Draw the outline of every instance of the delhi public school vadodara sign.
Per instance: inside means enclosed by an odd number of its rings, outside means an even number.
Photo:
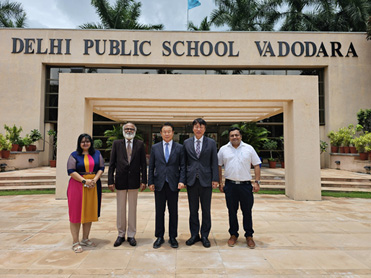
[[[358,57],[356,50],[352,42],[344,47],[340,41],[332,41],[327,43],[321,42],[320,44],[310,41],[296,41],[292,43],[285,41],[254,41],[256,48],[257,54],[263,57],[285,57],[291,55],[298,57]],[[208,41],[162,41],[162,56],[181,56],[192,57],[209,56],[214,53],[219,57],[239,57],[240,50],[236,48],[233,41],[219,41],[215,43]],[[93,53],[99,55],[122,56],[148,56],[152,55],[151,47],[153,43],[149,40],[133,40],[129,41],[125,40],[97,39],[84,39],[77,43],[82,44],[82,55],[89,55]],[[42,38],[12,38],[12,49],[11,53],[16,54],[57,55],[72,55],[71,50],[72,39],[53,39],[45,40]],[[240,51],[245,51],[248,49],[244,49]]]

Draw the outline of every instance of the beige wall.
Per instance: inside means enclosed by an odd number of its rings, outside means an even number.
[[[326,125],[320,128],[320,138],[328,142],[326,135],[329,131],[356,122],[356,114],[359,108],[371,108],[371,79],[369,74],[371,70],[371,59],[370,42],[365,40],[365,34],[357,33],[315,33],[281,32],[186,32],[95,30],[17,29],[0,29],[0,132],[3,132],[3,124],[15,124],[24,128],[23,136],[32,129],[37,128],[44,134],[48,128],[44,126],[45,65],[76,66],[108,66],[112,67],[135,66],[209,68],[221,67],[262,68],[305,68],[312,67],[325,69]],[[169,41],[173,44],[177,41],[209,41],[215,46],[218,41],[233,41],[233,54],[239,53],[239,57],[219,57],[214,53],[209,56],[192,57],[171,55],[163,56],[163,41]],[[126,40],[126,52],[134,52],[134,41],[150,41],[151,45],[144,43],[144,53],[152,53],[148,56],[138,55],[122,56],[108,55],[109,49],[102,55],[96,54],[94,47],[89,50],[89,55],[84,55],[84,39],[99,40]],[[291,46],[296,42],[314,42],[318,48],[322,42],[330,57],[304,57],[296,57],[291,53],[285,57],[278,57],[278,44],[282,40]],[[20,38],[24,42],[26,38],[35,40],[29,48],[30,52],[37,52],[37,39],[43,39],[39,51],[47,54],[25,54],[24,51],[18,54],[12,53],[13,47],[12,38]],[[267,91],[276,92],[277,99],[282,99],[282,92],[277,93],[276,87],[287,81],[281,75],[275,83],[267,82],[272,86],[265,91],[256,90],[255,99],[265,99]],[[62,39],[62,54],[50,54],[49,39]],[[265,52],[264,41],[269,42],[276,56],[271,56],[272,52],[266,52],[266,56],[260,55],[255,41],[260,41],[260,45]],[[342,43],[341,51],[344,57],[331,57],[331,42]],[[359,57],[345,57],[351,42]],[[322,160],[322,166],[329,166],[329,157],[325,154]],[[41,163],[46,164],[50,154],[43,152]],[[183,75],[181,79],[188,84],[190,76]],[[113,91],[112,83],[107,83],[106,91]],[[39,149],[49,149],[40,142]],[[86,117],[90,117],[90,110],[85,109]],[[213,96],[222,99],[225,93]],[[185,47],[180,46],[177,51],[182,52]],[[65,48],[69,40],[70,50]],[[317,111],[312,118],[318,119]],[[207,86],[206,92],[211,89]],[[291,109],[289,104],[286,109]],[[90,125],[89,121],[84,125]],[[285,126],[285,132],[289,132]]]

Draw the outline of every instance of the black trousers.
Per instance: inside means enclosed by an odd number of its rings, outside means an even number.
[[[243,226],[245,233],[245,237],[253,235],[254,231],[252,225],[252,210],[254,199],[251,182],[249,182],[242,184],[235,184],[226,179],[224,189],[229,216],[229,224],[230,226],[229,231],[230,235],[235,235],[237,238],[239,235],[239,226],[237,216],[237,212],[240,204],[242,210],[243,218]]]
[[[195,184],[191,186],[187,186],[187,193],[188,197],[190,214],[189,221],[191,236],[197,236],[200,232],[202,237],[208,237],[211,229],[211,211],[210,213],[211,205],[212,191],[212,187],[202,187],[197,178]],[[201,203],[202,214],[202,218],[201,231],[200,229],[199,212],[198,214],[199,208],[199,204]]]
[[[177,191],[175,192],[170,189],[169,185],[166,181],[161,191],[155,191],[155,207],[156,213],[155,222],[155,237],[163,237],[165,230],[165,214],[166,202],[168,206],[169,216],[169,237],[175,238],[177,237],[178,221],[178,200],[179,192]]]

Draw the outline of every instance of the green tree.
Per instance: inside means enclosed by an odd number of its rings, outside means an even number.
[[[26,14],[22,7],[21,3],[13,2],[9,2],[8,0],[6,1],[0,1],[0,27],[21,28],[22,28],[26,27]]]
[[[283,24],[280,28],[281,31],[340,31],[351,32],[366,31],[367,27],[367,21],[370,15],[371,5],[369,0],[266,0],[265,6],[266,18],[270,18],[270,22],[278,22],[279,20],[283,20]]]
[[[188,26],[188,30],[193,31],[210,31],[210,28],[212,24],[211,21],[208,21],[208,17],[207,16],[201,21],[200,26],[195,26],[193,22],[189,22]]]
[[[214,0],[215,4],[217,5],[217,9],[214,9],[211,14],[211,22],[216,26],[220,26],[227,25],[231,31],[266,31],[273,30],[273,23],[265,17],[264,8],[260,1],[252,0]]]
[[[334,1],[328,0],[318,0],[319,2],[312,16],[313,30],[324,31],[341,31],[352,32],[367,31],[367,23],[370,13],[371,5],[369,0],[338,0]]]
[[[141,3],[134,0],[116,0],[116,2],[112,7],[108,0],[91,0],[91,3],[95,8],[101,20],[101,23],[87,23],[79,26],[79,28],[84,29],[127,29],[162,30],[163,26],[162,24],[154,25],[139,24],[138,20],[141,12]]]

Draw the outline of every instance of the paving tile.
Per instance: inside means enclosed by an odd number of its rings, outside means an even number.
[[[188,247],[185,243],[190,236],[188,220],[189,216],[188,202],[186,193],[180,193],[179,210],[178,249],[171,248],[167,242],[159,249],[153,249],[155,221],[153,193],[140,193],[138,201],[138,228],[136,236],[138,244],[135,248],[126,243],[119,247],[112,247],[117,236],[116,223],[116,196],[111,193],[103,193],[101,217],[98,222],[93,223],[90,238],[98,245],[94,248],[84,247],[84,252],[76,255],[71,249],[72,239],[69,226],[67,200],[55,200],[54,195],[8,196],[0,196],[0,277],[76,277],[195,277],[271,277],[371,277],[371,213],[371,199],[323,198],[323,201],[307,202],[294,201],[283,195],[255,195],[253,214],[256,248],[252,250],[246,247],[242,225],[242,212],[238,213],[240,224],[240,237],[235,247],[228,247],[228,212],[226,208],[224,194],[214,193],[212,201],[212,229],[210,234],[211,248],[205,249],[200,242]],[[166,213],[165,239],[168,240],[168,214]]]

